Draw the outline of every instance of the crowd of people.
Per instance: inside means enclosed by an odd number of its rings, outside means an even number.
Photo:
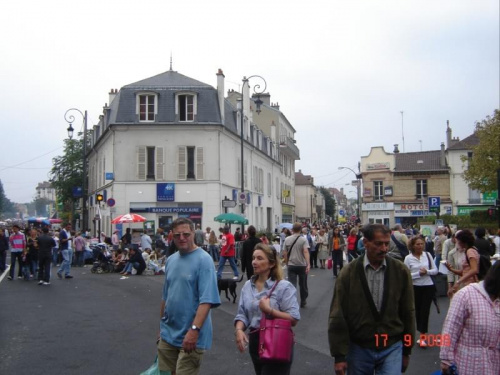
[[[438,227],[432,236],[424,236],[414,228],[404,228],[397,223],[391,230],[380,223],[367,225],[326,223],[320,225],[294,224],[271,237],[257,235],[256,227],[248,226],[243,234],[238,228],[233,234],[228,226],[220,228],[218,236],[210,227],[203,230],[187,219],[179,218],[174,223],[168,235],[161,230],[151,237],[147,232],[135,240],[129,230],[120,238],[114,232],[103,254],[123,276],[149,271],[165,275],[158,346],[159,370],[193,374],[199,373],[204,351],[211,348],[212,334],[210,311],[221,303],[217,284],[228,261],[236,280],[242,271],[248,279],[241,290],[237,314],[234,319],[235,343],[242,353],[248,348],[256,374],[290,374],[293,361],[293,347],[278,349],[290,353],[287,360],[274,361],[262,358],[262,324],[269,320],[284,322],[289,329],[299,323],[302,309],[306,307],[308,295],[308,276],[312,268],[323,270],[332,269],[335,283],[328,324],[328,337],[331,355],[335,358],[335,374],[399,373],[407,368],[413,345],[425,350],[432,335],[434,344],[440,346],[441,371],[446,375],[456,370],[461,374],[500,374],[500,261],[500,235],[489,237],[483,228],[477,228],[474,233],[467,229],[455,231],[448,227]],[[47,228],[22,232],[18,226],[12,226],[12,234],[0,233],[0,249],[11,251],[11,264],[8,279],[13,281],[17,262],[19,278],[36,278],[42,286],[50,284],[51,262],[59,267],[57,273],[58,278],[71,278],[71,266],[82,266],[84,258],[80,253],[89,245],[86,233],[74,233],[69,224],[58,233],[51,236]],[[445,273],[450,307],[441,333],[433,335],[428,332],[431,305],[436,298],[436,276]],[[5,264],[0,263],[0,269],[5,271]],[[188,280],[181,275],[192,275]]]

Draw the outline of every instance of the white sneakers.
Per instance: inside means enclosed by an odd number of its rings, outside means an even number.
[[[238,280],[239,279],[236,275],[235,277],[234,275],[233,280]]]

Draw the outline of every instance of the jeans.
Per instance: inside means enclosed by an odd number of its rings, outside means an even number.
[[[38,280],[41,281],[49,282],[50,280],[51,258],[52,258],[50,253],[40,253],[39,256]]]
[[[219,247],[216,245],[209,245],[209,253],[212,257],[214,261],[219,261]]]
[[[220,256],[219,264],[217,274],[217,278],[220,279],[222,278],[222,272],[224,268],[227,259],[229,262],[235,276],[235,277],[239,277],[239,272],[234,257],[230,257]]]
[[[435,256],[435,262],[437,269],[439,269],[441,258],[441,254],[436,253]]]
[[[308,296],[308,290],[307,281],[306,266],[301,266],[287,265],[288,273],[288,281],[297,289],[297,275],[299,279],[299,285],[301,305],[305,304],[306,300]]]
[[[53,266],[56,266],[58,264],[59,248],[55,247],[56,248],[52,248],[52,262]]]
[[[82,267],[83,267],[84,263],[84,252],[83,250],[81,251],[76,251],[75,254],[75,266]]]
[[[11,267],[9,273],[10,277],[13,278],[14,278],[15,268],[16,259],[17,259],[19,268],[18,271],[18,276],[22,276],[22,252],[12,252],[11,250]]]
[[[36,260],[31,260],[30,267],[30,271],[34,278],[37,278],[38,266],[38,259]]]
[[[61,252],[63,259],[62,263],[58,271],[58,274],[62,274],[64,271],[65,276],[69,275],[70,273],[72,258],[73,254],[73,250],[66,249],[61,251]]]
[[[125,273],[131,273],[133,268],[137,270],[137,274],[140,275],[144,270],[144,268],[141,269],[141,264],[138,262],[133,262],[135,263],[129,262],[128,262],[122,272]]]
[[[337,266],[339,266],[341,271],[343,264],[343,251],[341,250],[333,250],[332,252],[333,268],[333,272],[334,276],[337,276]]]
[[[399,341],[386,349],[382,350],[369,349],[363,348],[352,343],[350,344],[347,356],[347,368],[348,374],[365,375],[400,375],[402,366],[402,351],[403,345],[401,341]]]

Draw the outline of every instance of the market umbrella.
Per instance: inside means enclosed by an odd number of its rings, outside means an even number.
[[[232,224],[249,224],[248,219],[240,215],[233,213],[225,213],[219,215],[214,218],[215,221],[223,223]]]
[[[290,230],[293,228],[293,224],[291,223],[280,223],[279,226],[280,229],[286,228]]]
[[[35,217],[29,217],[27,221],[32,224],[36,223],[40,223],[45,225],[49,225],[51,224],[49,220],[46,218],[41,217],[37,218]]]
[[[115,218],[110,222],[113,224],[128,223],[132,223],[145,222],[147,219],[141,215],[128,213],[129,214],[120,215]]]

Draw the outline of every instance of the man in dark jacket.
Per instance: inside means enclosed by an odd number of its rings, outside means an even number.
[[[247,228],[249,238],[243,242],[242,248],[241,263],[242,272],[246,271],[248,280],[254,275],[252,263],[254,249],[256,245],[262,241],[256,237],[256,228],[252,225]]]
[[[9,248],[9,240],[6,235],[5,237],[5,230],[0,228],[0,274],[4,272],[6,268],[6,262],[5,264],[7,251]]]
[[[129,260],[123,271],[120,273],[123,275],[130,275],[132,274],[132,270],[133,268],[137,270],[137,275],[141,275],[144,270],[145,270],[146,266],[144,259],[140,250],[139,250],[132,248],[130,250]]]
[[[390,229],[380,224],[371,224],[363,227],[365,255],[348,264],[341,272],[335,284],[334,294],[330,310],[328,334],[331,355],[335,358],[335,375],[344,375],[347,369],[349,374],[372,374],[376,372],[391,374],[404,372],[408,366],[415,333],[415,312],[412,279],[408,268],[401,262],[387,255],[390,244]]]
[[[38,274],[38,278],[39,280],[38,285],[50,285],[50,271],[52,256],[52,248],[56,247],[56,243],[54,239],[48,234],[49,230],[47,226],[42,229],[42,234],[37,238],[38,244],[38,259],[39,263]]]

